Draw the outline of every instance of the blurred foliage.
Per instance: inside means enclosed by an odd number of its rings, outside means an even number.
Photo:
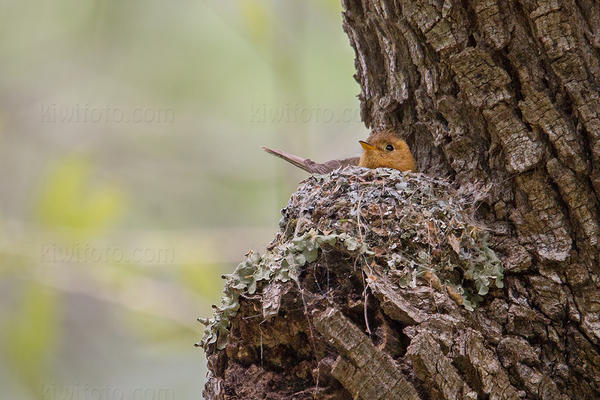
[[[338,0],[313,0],[308,2],[185,0],[167,5],[161,0],[61,0],[34,3],[0,1],[0,59],[4,73],[0,77],[0,282],[0,381],[4,397],[15,399],[48,398],[79,386],[123,388],[125,400],[133,397],[127,389],[165,387],[176,389],[176,399],[199,398],[206,363],[192,346],[203,334],[194,318],[209,315],[223,288],[222,275],[232,270],[250,248],[261,251],[276,229],[280,209],[304,174],[260,152],[260,145],[280,147],[318,159],[360,151],[355,140],[365,135],[359,120],[343,115],[343,111],[358,109],[352,51],[341,28],[341,7]],[[136,123],[111,120],[94,122],[76,113],[117,109],[127,115],[135,109],[171,111],[174,120]],[[170,258],[157,260],[142,257],[148,249],[153,257],[166,250]],[[316,114],[327,110],[336,117],[331,121],[320,120]],[[309,113],[306,121],[298,117],[298,112]],[[99,253],[98,259],[85,252],[89,250]]]
[[[250,33],[252,42],[263,45],[265,45],[268,40],[272,38],[272,24],[274,20],[272,14],[267,6],[263,1],[257,0],[239,0],[241,12],[247,31]]]
[[[59,331],[58,298],[57,293],[36,283],[32,283],[25,286],[19,303],[13,314],[3,323],[2,332],[4,349],[14,369],[32,391],[39,391],[48,367],[49,359],[54,352]]]
[[[125,207],[124,194],[114,185],[103,183],[92,189],[88,187],[91,182],[90,162],[80,157],[68,157],[60,160],[55,166],[51,167],[47,177],[45,177],[42,190],[39,197],[38,210],[39,220],[48,227],[62,227],[74,229],[78,236],[94,230],[105,228],[114,223]]]
[[[181,267],[180,277],[182,284],[210,299],[214,299],[218,297],[222,289],[222,284],[221,275],[223,270],[222,265],[214,264],[186,264]]]

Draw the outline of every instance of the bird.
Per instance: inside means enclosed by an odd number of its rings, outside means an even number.
[[[362,156],[327,161],[323,163],[318,163],[307,158],[303,158],[280,150],[276,150],[263,146],[262,149],[268,153],[283,159],[296,166],[312,174],[326,174],[338,168],[352,165],[374,169],[382,167],[392,168],[402,171],[416,171],[416,162],[406,142],[400,138],[391,130],[373,132],[365,141],[360,140],[359,142],[363,150]]]

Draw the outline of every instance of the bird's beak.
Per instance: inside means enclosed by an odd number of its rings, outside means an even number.
[[[361,140],[359,142],[364,150],[366,151],[371,150],[375,150],[375,147],[369,143]]]

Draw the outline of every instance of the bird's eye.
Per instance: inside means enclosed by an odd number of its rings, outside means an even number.
[[[387,144],[385,148],[387,152],[388,151],[393,151],[394,149],[393,145],[389,144]]]

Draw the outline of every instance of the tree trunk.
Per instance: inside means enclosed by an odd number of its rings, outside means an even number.
[[[345,29],[356,52],[356,78],[360,85],[361,116],[367,127],[377,130],[392,129],[407,140],[417,160],[422,175],[389,176],[352,169],[353,177],[341,172],[325,178],[312,178],[293,196],[284,212],[282,230],[264,257],[251,256],[227,281],[224,302],[208,325],[204,343],[211,373],[204,395],[210,399],[288,398],[439,399],[595,399],[600,398],[599,200],[600,196],[600,3],[592,0],[504,1],[343,0]],[[503,266],[504,276],[493,273],[496,255]]]

